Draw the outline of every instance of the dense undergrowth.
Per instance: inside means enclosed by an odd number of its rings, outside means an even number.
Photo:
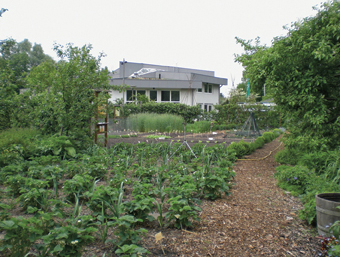
[[[330,150],[323,150],[311,151],[298,148],[290,148],[288,147],[277,153],[275,157],[275,161],[284,164],[276,168],[277,171],[275,175],[279,186],[284,189],[291,192],[292,195],[300,197],[304,206],[299,215],[301,219],[307,220],[309,224],[316,225],[316,217],[315,194],[340,192],[340,149]]]
[[[229,144],[217,144],[209,147],[201,143],[194,145],[192,149],[195,155],[179,143],[135,144],[122,143],[114,145],[111,149],[102,148],[95,145],[82,149],[75,140],[66,136],[41,136],[33,130],[15,129],[3,132],[0,136],[7,139],[0,142],[0,167],[1,200],[0,207],[0,230],[6,234],[0,245],[0,252],[6,256],[81,256],[86,245],[97,239],[104,245],[110,244],[113,252],[120,256],[134,256],[133,254],[147,254],[147,250],[138,244],[147,231],[143,227],[150,222],[156,222],[160,228],[165,226],[177,229],[189,229],[199,224],[200,203],[203,199],[212,201],[230,193],[230,189],[235,174],[232,167],[237,158],[250,153],[280,135],[280,129],[265,133],[253,143],[242,142]],[[19,209],[25,217],[11,214],[14,209]]]

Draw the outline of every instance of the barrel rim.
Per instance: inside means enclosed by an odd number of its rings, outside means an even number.
[[[319,198],[325,200],[330,201],[332,201],[323,197],[330,196],[338,196],[340,200],[340,193],[319,193],[321,194],[316,194],[316,198]]]

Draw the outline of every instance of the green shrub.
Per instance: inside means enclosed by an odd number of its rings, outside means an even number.
[[[244,155],[248,155],[252,153],[253,152],[253,148],[250,143],[246,142],[243,140],[242,140],[237,143],[243,146],[245,150],[244,151]]]
[[[274,133],[270,132],[264,132],[262,135],[262,136],[264,139],[265,143],[268,143],[275,139],[275,137]]]
[[[273,133],[275,137],[279,137],[283,132],[282,133],[281,129],[275,129],[274,128]]]
[[[254,143],[256,148],[256,149],[261,148],[262,148],[265,143],[265,141],[263,137],[262,136],[257,138],[256,139]]]
[[[251,148],[250,144],[242,140],[237,143],[233,142],[227,147],[227,149],[228,151],[233,150],[236,152],[236,157],[240,158],[245,155],[247,155],[251,153]]]
[[[285,190],[290,191],[292,195],[297,196],[305,193],[307,188],[308,184],[315,180],[315,172],[303,166],[290,166],[282,165],[276,168],[277,171],[274,176],[278,181],[278,186],[279,186]]]
[[[302,154],[297,151],[298,150],[286,148],[277,153],[274,158],[275,158],[275,162],[282,164],[296,165],[298,162],[299,158],[301,155]]]
[[[231,124],[227,124],[225,127],[226,130],[236,129],[237,128],[237,124],[233,123],[229,123]]]
[[[298,160],[298,165],[306,166],[310,169],[313,169],[319,174],[323,173],[326,168],[327,164],[331,163],[339,156],[339,152],[337,151],[330,152],[326,151],[326,152],[319,151],[317,152],[304,153]]]

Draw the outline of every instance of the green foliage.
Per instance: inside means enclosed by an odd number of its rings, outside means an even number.
[[[40,209],[46,211],[48,210],[50,206],[49,199],[52,198],[52,192],[51,190],[47,190],[43,188],[34,188],[30,189],[21,189],[20,192],[20,196],[18,197],[18,201],[19,201],[22,208],[25,212],[29,207]]]
[[[13,128],[14,129],[9,129],[1,132],[0,135],[1,139],[0,144],[0,167],[3,167],[7,165],[22,161],[23,159],[27,159],[32,156],[36,149],[36,145],[35,140],[38,133],[38,130]]]
[[[168,222],[175,221],[175,227],[179,229],[188,228],[192,227],[193,225],[190,219],[199,221],[197,214],[197,213],[202,210],[198,207],[193,205],[189,205],[187,199],[183,199],[181,195],[178,195],[178,196],[171,198],[166,202],[170,204],[169,210],[166,215]]]
[[[265,143],[268,143],[275,139],[275,136],[273,132],[264,132],[262,135],[262,136],[264,139]]]
[[[279,38],[275,38],[271,47],[259,46],[259,39],[254,46],[248,41],[236,39],[244,48],[246,52],[235,59],[245,67],[245,77],[249,79],[252,91],[261,92],[263,85],[266,84],[266,90],[274,96],[274,100],[283,116],[284,120],[290,120],[287,124],[291,139],[295,142],[302,134],[308,142],[319,141],[319,149],[324,146],[332,148],[337,147],[340,135],[339,117],[338,115],[340,107],[339,101],[340,95],[338,88],[340,81],[339,73],[340,61],[340,33],[338,26],[340,19],[339,13],[340,1],[330,1],[322,5],[315,17],[309,17],[295,23],[289,28],[286,36]]]
[[[149,214],[154,211],[155,207],[155,204],[154,206],[155,198],[145,197],[142,195],[138,195],[132,200],[124,203],[124,208],[127,213],[135,217],[143,222],[147,219],[147,220],[151,221],[155,218]]]
[[[204,120],[200,120],[202,121],[197,121],[191,124],[187,124],[186,130],[187,132],[196,133],[205,133],[210,131],[213,123],[210,121]]]
[[[296,165],[298,162],[299,157],[301,156],[301,152],[300,152],[297,150],[289,148],[285,148],[277,153],[276,155],[275,153],[275,161],[281,164],[285,164]]]
[[[274,107],[269,107],[259,104],[248,103],[243,105],[237,103],[230,99],[229,101],[219,105],[215,105],[216,110],[218,110],[215,120],[218,124],[225,125],[227,130],[234,129],[238,126],[241,127],[250,115],[250,109],[255,115],[255,119],[257,124],[260,129],[269,128],[275,128],[279,127],[280,123],[280,114],[278,110]]]
[[[294,167],[288,166],[283,165],[276,168],[277,172],[275,173],[275,177],[278,181],[278,185],[282,188],[286,190],[291,192],[292,195],[297,196],[306,193],[306,188],[308,184],[315,180],[316,176],[314,171],[309,170],[307,167],[301,166],[292,166]]]
[[[256,149],[258,148],[262,148],[265,143],[265,141],[263,137],[262,136],[257,138],[256,139],[254,143]]]
[[[146,136],[146,138],[153,139],[157,139],[162,138],[167,139],[172,138],[170,136],[160,135],[150,135]]]
[[[132,244],[136,244],[141,240],[141,236],[147,233],[147,230],[142,228],[135,230],[134,228],[135,224],[142,221],[142,220],[137,219],[133,216],[129,215],[125,215],[120,217],[115,217],[114,224],[115,228],[117,229],[113,232],[117,237],[117,241],[114,243],[118,246],[128,245]]]
[[[65,181],[63,185],[63,191],[67,198],[69,200],[73,202],[75,201],[75,196],[79,197],[83,199],[85,197],[84,193],[92,189],[93,187],[94,182],[95,182],[93,177],[89,175],[85,174],[76,174],[73,178]]]
[[[83,149],[87,147],[89,143],[90,137],[91,122],[96,122],[93,118],[94,114],[98,107],[103,105],[108,96],[107,94],[101,93],[97,99],[93,91],[97,89],[105,90],[110,89],[108,71],[100,68],[101,54],[97,59],[90,54],[91,46],[86,46],[79,48],[68,44],[66,48],[56,44],[54,49],[61,60],[57,63],[46,62],[33,69],[30,73],[29,78],[31,98],[29,103],[35,103],[34,109],[30,114],[34,125],[40,128],[40,131],[45,134],[53,134],[57,133],[75,138],[80,143],[77,145]]]
[[[120,256],[125,257],[137,257],[142,256],[149,253],[146,249],[141,247],[134,244],[131,244],[129,245],[126,244],[122,246],[119,246],[119,249],[118,249],[114,252]]]
[[[145,113],[168,114],[177,115],[182,116],[185,121],[189,123],[193,122],[193,120],[197,118],[202,112],[202,111],[199,106],[189,106],[185,104],[163,103],[147,102],[149,103],[142,104],[141,106],[139,105],[133,104],[135,103],[125,104],[122,108],[123,116],[127,117],[128,116],[132,114]]]
[[[300,210],[299,213],[299,217],[304,220],[305,220],[310,224],[315,224],[316,222],[316,209],[315,196],[316,194],[327,193],[338,193],[340,190],[340,185],[331,181],[330,181],[323,175],[319,176],[317,176],[315,180],[311,181],[310,182],[307,186],[305,191],[307,192],[306,194],[302,196],[301,200],[304,205],[304,209]]]
[[[61,157],[63,159],[68,159],[72,158],[76,156],[76,150],[73,143],[71,142],[70,137],[66,136],[60,136],[54,135],[56,136],[47,137],[40,141],[38,145],[38,150],[39,154],[44,155],[52,155]]]
[[[235,151],[236,155],[236,157],[240,158],[251,153],[252,152],[252,148],[250,144],[242,140],[238,142],[237,143],[233,142],[227,147],[227,150],[230,151]]]
[[[102,212],[103,205],[104,207],[104,213],[106,213],[107,202],[108,203],[109,203],[114,199],[118,199],[120,191],[116,188],[113,188],[109,186],[99,185],[101,186],[96,187],[94,191],[92,192],[85,192],[85,195],[88,200],[87,205],[92,211],[95,215]]]
[[[8,220],[0,221],[0,226],[1,230],[5,231],[6,233],[4,237],[1,242],[0,248],[0,252],[4,252],[6,256],[21,257],[28,253],[33,244],[37,239],[41,237],[43,230],[35,228],[34,224],[38,221],[34,217],[26,219],[20,216],[16,218],[12,217],[12,218]]]
[[[327,256],[333,256],[335,257],[340,255],[339,235],[340,227],[340,221],[335,221],[331,226],[329,229],[331,236],[330,238],[324,238],[323,241],[322,246],[323,244],[323,249],[325,249],[327,253]]]
[[[94,237],[93,235],[97,230],[92,222],[93,217],[89,216],[78,216],[72,219],[67,219],[63,225],[50,230],[49,234],[42,237],[44,243],[44,247],[48,253],[54,256],[74,256],[78,257],[82,256],[82,251],[85,246],[94,241]]]

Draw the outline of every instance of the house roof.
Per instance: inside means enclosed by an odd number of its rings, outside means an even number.
[[[202,83],[208,83],[222,85],[228,85],[228,79],[215,77],[213,71],[202,70],[158,65],[140,63],[120,62],[120,68],[115,71],[111,76],[111,83],[115,85],[119,85],[123,84],[123,76],[125,84],[136,87],[151,88],[202,88]]]

